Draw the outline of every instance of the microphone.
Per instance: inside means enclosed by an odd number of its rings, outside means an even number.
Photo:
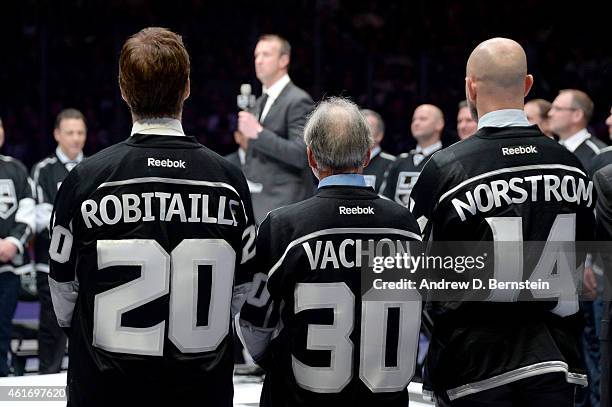
[[[237,97],[237,105],[239,109],[245,111],[255,106],[255,99],[256,101],[255,95],[252,94],[252,89],[250,84],[246,83],[241,85],[240,89],[240,93]]]

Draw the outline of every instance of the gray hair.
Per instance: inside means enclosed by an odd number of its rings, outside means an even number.
[[[311,114],[305,126],[304,135],[305,142],[310,148],[318,165],[325,169],[334,170],[352,169],[362,167],[364,158],[368,150],[373,145],[373,139],[368,124],[356,104],[347,99],[339,97],[331,97],[322,101]]]
[[[372,110],[368,109],[361,109],[360,111],[363,116],[367,118],[369,116],[374,117],[376,120],[376,129],[379,133],[384,134],[385,130],[385,127],[384,122],[380,114]]]

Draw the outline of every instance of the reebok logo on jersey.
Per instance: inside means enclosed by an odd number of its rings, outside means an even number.
[[[503,147],[502,150],[502,154],[505,156],[517,155],[528,154],[537,154],[538,152],[536,146],[531,145],[529,146]]]
[[[340,206],[339,209],[339,214],[346,215],[374,215],[374,208],[370,207],[348,207]]]
[[[179,168],[186,168],[185,165],[185,161],[183,160],[179,160],[163,159],[161,160],[152,158],[148,158],[147,161],[147,165],[150,167],[156,167]]]

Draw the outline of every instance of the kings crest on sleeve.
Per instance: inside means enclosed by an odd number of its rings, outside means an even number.
[[[18,205],[14,185],[12,180],[8,179],[0,179],[0,218],[6,219],[16,210]]]
[[[167,222],[200,223],[213,223],[223,225],[237,226],[236,213],[241,204],[237,201],[222,195],[217,198],[210,199],[209,195],[203,194],[188,194],[187,198],[178,193],[153,192],[147,192],[138,194],[107,195],[98,201],[91,199],[85,200],[81,205],[81,213],[87,229],[96,226],[113,225],[121,221],[125,223],[161,221]],[[159,210],[153,210],[154,202]]]

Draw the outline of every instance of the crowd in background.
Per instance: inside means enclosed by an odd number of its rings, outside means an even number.
[[[127,36],[145,26],[161,25],[181,33],[192,58],[192,92],[183,112],[185,130],[222,155],[235,150],[232,132],[236,118],[236,97],[241,83],[251,83],[258,95],[260,91],[252,67],[254,46],[260,33],[277,32],[288,38],[294,48],[290,77],[318,101],[322,96],[343,95],[380,113],[386,121],[386,134],[382,149],[397,155],[416,146],[409,130],[412,111],[421,103],[431,103],[443,109],[447,124],[441,139],[447,144],[457,139],[455,125],[457,102],[463,99],[466,51],[483,39],[497,35],[514,38],[524,46],[535,82],[529,97],[553,100],[559,89],[574,88],[585,90],[596,103],[591,132],[604,139],[608,137],[604,122],[609,108],[612,59],[605,46],[606,30],[605,13],[597,13],[587,6],[575,8],[552,7],[544,2],[526,1],[520,4],[489,2],[466,3],[457,1],[428,2],[376,1],[355,2],[331,0],[275,2],[237,2],[178,1],[173,3],[141,1],[82,2],[76,0],[41,4],[36,1],[21,2],[6,7],[0,33],[4,61],[0,66],[0,112],[8,137],[2,153],[16,157],[29,166],[52,152],[56,148],[51,135],[55,116],[64,108],[72,106],[81,110],[88,119],[88,139],[85,152],[90,155],[122,139],[131,126],[131,119],[117,87],[117,58],[121,44]]]

